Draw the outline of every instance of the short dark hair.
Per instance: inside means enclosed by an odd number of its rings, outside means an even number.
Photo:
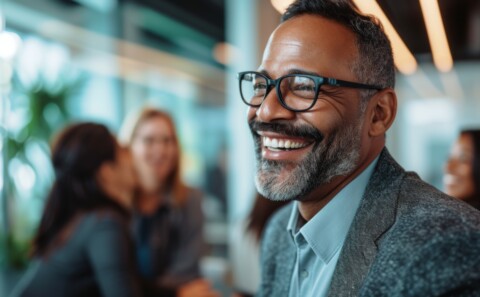
[[[472,159],[473,177],[475,190],[474,195],[474,199],[476,203],[480,206],[480,129],[465,129],[460,132],[460,135],[466,135],[470,136],[473,142],[473,161]]]
[[[356,62],[352,67],[353,72],[361,83],[376,85],[393,88],[395,84],[395,70],[393,60],[393,55],[390,42],[384,31],[382,26],[378,19],[373,16],[362,14],[353,2],[348,0],[297,0],[288,7],[281,20],[284,22],[294,17],[306,14],[317,15],[337,22],[352,31],[355,35],[359,56]],[[373,91],[363,91],[362,98],[370,97]]]

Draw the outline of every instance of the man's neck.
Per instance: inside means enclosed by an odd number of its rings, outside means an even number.
[[[345,187],[365,170],[376,157],[380,154],[381,150],[379,152],[367,158],[363,161],[360,164],[352,173],[346,176],[339,176],[335,177],[328,183],[320,186],[299,202],[298,206],[300,214],[307,222],[316,215],[320,211]]]

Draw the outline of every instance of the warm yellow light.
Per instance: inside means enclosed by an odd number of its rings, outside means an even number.
[[[227,65],[234,62],[238,57],[238,50],[232,45],[227,43],[221,42],[215,45],[213,49],[213,56],[216,61],[222,64]]]
[[[395,64],[399,71],[405,74],[411,74],[415,72],[417,68],[417,63],[413,55],[409,50],[388,19],[378,4],[375,0],[354,0],[355,3],[362,12],[373,15],[378,18],[381,22],[388,37],[392,45],[394,60]]]
[[[420,0],[420,4],[425,22],[429,40],[435,66],[442,72],[447,72],[451,70],[453,66],[453,61],[446,34],[437,0]]]
[[[272,6],[281,14],[283,14],[291,3],[293,3],[293,0],[271,0]]]

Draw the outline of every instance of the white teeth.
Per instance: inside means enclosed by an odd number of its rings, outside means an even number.
[[[265,137],[263,137],[263,145],[266,147],[278,149],[295,149],[302,148],[308,145],[308,143],[300,142],[294,142],[290,140],[281,140],[273,138]]]
[[[273,139],[271,142],[271,147],[278,148],[279,147],[278,142],[278,140],[277,139]]]
[[[267,137],[263,137],[264,145],[265,146],[271,146],[271,139]]]

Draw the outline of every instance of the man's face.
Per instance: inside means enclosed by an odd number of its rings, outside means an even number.
[[[331,182],[334,177],[349,175],[357,166],[362,155],[362,128],[363,118],[360,109],[360,99],[359,90],[355,89],[322,86],[319,98],[314,106],[308,112],[292,112],[281,106],[275,90],[271,90],[259,108],[249,107],[248,120],[255,141],[257,165],[256,182],[258,191],[263,195],[273,200],[309,199],[319,189]],[[354,34],[341,25],[317,16],[303,15],[291,19],[280,25],[271,36],[267,45],[259,71],[274,79],[287,74],[296,73],[307,73],[356,82],[357,80],[351,69],[357,55]]]

